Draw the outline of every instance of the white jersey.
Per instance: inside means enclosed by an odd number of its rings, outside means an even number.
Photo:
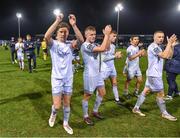
[[[111,70],[114,69],[115,66],[114,65],[115,54],[114,56],[115,52],[115,45],[113,44],[111,44],[109,48],[110,49],[102,53],[102,57],[103,61],[107,67],[107,70]]]
[[[67,41],[63,43],[64,42],[60,42],[56,40],[53,40],[51,44],[50,45],[50,51],[52,63],[52,72],[51,77],[59,79],[66,79],[71,78],[73,77],[72,62],[73,58],[72,54],[72,50],[71,45],[72,47],[72,43],[71,41]]]
[[[19,43],[19,42],[15,44],[15,48],[17,51],[17,55],[20,56],[24,56],[23,51],[24,47],[24,43]]]
[[[84,75],[91,76],[91,77],[96,76],[98,76],[100,72],[100,65],[101,67],[100,63],[102,62],[99,62],[98,57],[98,52],[93,52],[94,47],[98,46],[94,43],[90,44],[92,43],[84,42],[81,47],[81,51],[84,63],[85,68],[84,69]]]
[[[147,77],[148,76],[157,77],[162,77],[163,67],[163,59],[158,56],[159,53],[163,51],[162,50],[160,46],[155,43],[151,43],[148,48],[148,68],[146,72]]]
[[[127,56],[126,63],[129,71],[130,70],[135,70],[139,68],[139,57],[137,57],[134,59],[130,61],[129,58],[134,55],[138,53],[139,51],[139,47],[137,46],[130,45],[127,49]]]

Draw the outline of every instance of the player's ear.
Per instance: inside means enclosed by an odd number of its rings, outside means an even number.
[[[87,31],[85,31],[84,33],[85,39],[87,36]]]

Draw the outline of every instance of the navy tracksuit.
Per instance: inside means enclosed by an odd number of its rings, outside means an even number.
[[[169,87],[168,88],[168,95],[171,96],[172,96],[174,92],[176,95],[179,91],[178,90],[178,86],[176,82],[176,78],[179,73],[180,75],[180,44],[178,44],[174,47],[174,51],[172,59],[170,59],[166,60],[165,64],[166,76]]]
[[[17,58],[17,54],[15,48],[15,44],[17,43],[13,40],[11,40],[10,43],[11,56],[11,60],[13,64],[14,62]]]
[[[25,52],[28,60],[29,72],[32,72],[32,68],[31,61],[33,58],[33,69],[37,68],[36,67],[36,60],[35,49],[35,45],[33,41],[31,40],[27,40],[24,45]]]
[[[38,40],[36,42],[37,54],[38,57],[40,53],[41,42],[42,41]]]

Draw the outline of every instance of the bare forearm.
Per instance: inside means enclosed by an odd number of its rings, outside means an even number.
[[[45,38],[48,43],[49,43],[52,36],[57,27],[60,22],[61,21],[56,20],[49,28],[45,34]]]
[[[171,46],[171,47],[168,58],[172,58],[174,51],[174,47]]]
[[[82,34],[77,26],[78,25],[73,25],[72,27],[75,33],[77,39],[82,43],[84,42],[84,39]]]
[[[171,45],[168,44],[166,47],[166,48],[163,52],[163,58],[167,58],[165,59],[169,58],[172,53],[172,49]]]
[[[140,53],[138,53],[130,57],[129,58],[130,61],[135,59],[136,58],[140,56]]]
[[[108,56],[103,59],[104,62],[111,61],[109,60],[114,60],[115,58],[115,56],[113,54],[112,56]]]
[[[106,50],[110,45],[109,35],[105,35],[103,41],[101,45],[103,50]]]

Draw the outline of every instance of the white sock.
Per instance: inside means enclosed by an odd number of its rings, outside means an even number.
[[[139,108],[143,103],[146,97],[145,96],[144,92],[142,92],[138,98],[136,104],[134,108],[140,109]]]
[[[96,95],[96,99],[93,110],[94,112],[98,112],[99,106],[100,106],[102,101],[102,97],[98,95],[97,97]]]
[[[20,62],[22,63],[22,69],[24,69],[24,61]]]
[[[84,100],[82,102],[83,114],[84,118],[88,117],[89,116],[88,113],[88,101]]]
[[[116,101],[119,101],[119,95],[118,90],[116,85],[114,85],[113,88],[113,93]]]

